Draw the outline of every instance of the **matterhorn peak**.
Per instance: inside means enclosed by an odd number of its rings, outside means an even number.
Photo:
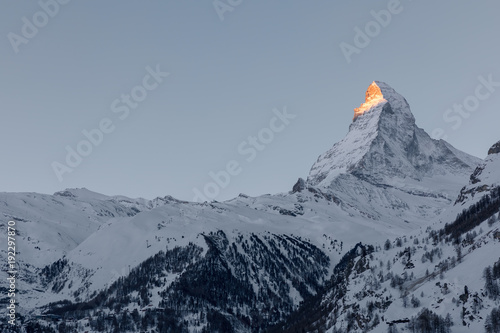
[[[360,105],[360,107],[354,109],[354,113],[353,122],[360,116],[371,110],[372,110],[379,106],[388,102],[392,106],[392,110],[397,109],[403,110],[409,122],[414,122],[413,116],[409,110],[409,106],[406,100],[391,87],[391,86],[384,82],[378,81],[373,81],[369,86],[365,93],[365,102]]]
[[[448,174],[467,173],[479,160],[458,151],[447,143],[434,140],[422,129],[417,126],[409,105],[405,98],[398,93],[389,85],[380,81],[373,81],[366,90],[364,103],[354,110],[354,118],[344,139],[338,142],[329,150],[320,156],[311,169],[307,181],[308,185],[326,187],[337,186],[338,177],[345,175],[351,175],[359,179],[386,186],[394,186],[407,183],[409,179],[419,182],[425,177]]]
[[[365,94],[365,102],[360,105],[360,107],[354,109],[354,116],[353,121],[355,121],[359,116],[363,114],[374,106],[382,102],[386,101],[382,92],[380,88],[377,83],[378,82],[373,81],[369,86]]]
[[[312,185],[322,184],[328,186],[334,178],[341,174],[353,169],[371,149],[375,141],[383,136],[390,141],[412,141],[415,127],[415,121],[406,100],[387,84],[379,81],[373,81],[369,86],[365,94],[365,101],[360,107],[355,109],[354,119],[345,138],[336,144],[328,151],[319,157],[317,161],[313,166],[308,177],[308,182]]]

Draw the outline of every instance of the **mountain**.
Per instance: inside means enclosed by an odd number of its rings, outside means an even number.
[[[433,219],[455,199],[456,194],[473,169],[481,160],[459,151],[443,140],[432,140],[425,131],[416,126],[414,117],[406,100],[385,83],[377,81],[371,84],[366,93],[365,103],[355,110],[354,119],[345,138],[319,157],[312,167],[306,182],[308,186],[318,187],[330,192],[341,200],[345,206],[349,205],[369,217],[376,220],[393,218],[394,223],[401,220],[417,223],[423,219]]]
[[[439,141],[431,139],[424,130],[416,126],[415,119],[406,100],[387,84],[377,81],[371,84],[366,92],[365,102],[355,109],[355,115],[353,121],[345,138],[319,157],[316,163],[312,166],[307,182],[313,186],[331,187],[336,179],[343,174],[348,174],[362,179],[376,185],[394,186],[399,189],[405,188],[401,181],[407,179],[415,181],[420,181],[426,177],[433,177],[457,173],[461,175],[468,174],[467,170],[478,164],[480,160],[457,150],[443,140]]]
[[[153,332],[307,332],[337,332],[386,331],[388,326],[409,324],[403,320],[426,308],[425,316],[444,315],[435,309],[445,309],[456,323],[458,319],[476,328],[482,325],[496,300],[482,297],[484,307],[462,319],[450,304],[461,304],[470,312],[483,283],[482,269],[495,264],[497,195],[497,152],[490,154],[484,161],[459,151],[446,142],[434,140],[418,127],[406,100],[385,83],[375,81],[367,89],[365,101],[355,112],[353,121],[345,138],[319,157],[305,181],[301,177],[288,193],[250,197],[243,194],[225,202],[197,203],[185,202],[168,196],[151,200],[102,195],[85,189],[70,189],[50,195],[30,193],[4,193],[0,195],[0,206],[5,218],[16,220],[18,253],[18,313],[26,331]],[[442,275],[454,283],[452,291],[439,298],[434,280]],[[402,307],[402,301],[415,294],[422,305],[414,308]],[[2,270],[0,289],[6,296],[6,270]],[[474,269],[476,283],[465,276],[468,269]],[[0,302],[4,310],[10,299],[2,295]],[[1,249],[2,262],[7,263],[5,249]],[[451,302],[452,294],[463,303]],[[424,291],[428,297],[418,296],[417,291]],[[469,285],[471,296],[462,290]],[[462,250],[459,262],[457,248]],[[464,277],[454,281],[455,274]]]

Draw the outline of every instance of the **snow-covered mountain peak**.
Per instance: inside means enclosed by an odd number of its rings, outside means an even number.
[[[343,207],[355,207],[364,215],[376,220],[391,215],[397,210],[395,218],[410,221],[422,221],[423,216],[428,220],[434,218],[448,205],[453,202],[457,194],[474,169],[482,160],[459,151],[443,140],[434,140],[422,129],[417,126],[409,105],[406,99],[385,83],[376,80],[369,87],[366,93],[365,103],[360,106],[345,138],[321,155],[311,168],[305,187],[311,187],[334,196],[341,202]]]
[[[380,88],[375,81],[370,84],[365,94],[365,102],[360,105],[360,107],[354,109],[354,116],[353,121],[355,121],[358,117],[366,112],[378,104],[386,101],[384,98],[383,94],[380,89]]]
[[[425,177],[459,173],[464,175],[481,161],[457,150],[444,141],[433,140],[424,130],[416,126],[415,119],[405,98],[384,82],[374,81],[368,88],[366,92],[365,103],[355,110],[355,117],[349,128],[349,132],[344,139],[337,143],[329,150],[320,156],[311,169],[307,181],[311,186],[329,187],[339,175],[350,174],[374,183],[389,185],[407,179],[420,181]]]
[[[314,186],[329,186],[333,180],[340,174],[347,173],[362,165],[361,161],[372,150],[374,146],[378,146],[382,149],[377,156],[382,160],[387,153],[394,155],[406,155],[405,149],[414,141],[416,127],[415,120],[408,104],[404,97],[397,93],[394,89],[384,82],[374,81],[369,86],[365,95],[365,101],[360,107],[355,109],[354,119],[349,128],[349,132],[343,140],[337,143],[328,151],[319,157],[311,169],[308,179],[308,183]]]
[[[354,109],[354,115],[353,122],[357,120],[357,118],[373,109],[377,106],[386,102],[389,102],[393,109],[393,111],[400,111],[402,115],[406,115],[406,121],[410,122],[414,122],[413,116],[409,110],[409,106],[404,97],[397,93],[391,86],[384,82],[378,81],[373,81],[369,86],[365,94],[365,102],[360,105],[360,107]]]

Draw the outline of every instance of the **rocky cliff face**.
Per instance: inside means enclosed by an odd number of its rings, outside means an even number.
[[[489,149],[488,154],[488,155],[499,154],[500,152],[500,141],[496,143]]]
[[[474,201],[481,198],[485,194],[494,189],[500,185],[500,141],[492,146],[489,150],[485,161],[479,164],[471,175],[470,177],[469,184],[461,189],[460,193],[456,201],[456,204],[463,204],[468,201]]]

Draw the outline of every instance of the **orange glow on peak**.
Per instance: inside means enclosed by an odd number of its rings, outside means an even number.
[[[360,105],[360,107],[354,109],[354,116],[353,121],[358,117],[363,114],[372,107],[377,104],[384,100],[384,97],[380,89],[376,83],[372,82],[368,88],[365,95],[365,102]]]

